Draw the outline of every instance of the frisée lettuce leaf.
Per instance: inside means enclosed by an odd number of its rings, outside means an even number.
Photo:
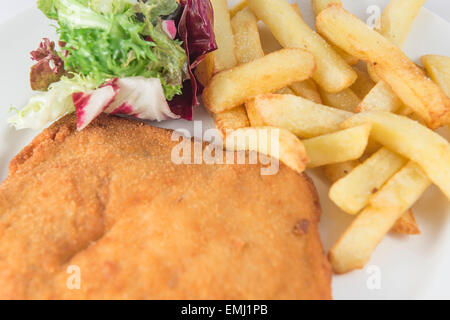
[[[75,108],[72,98],[72,94],[76,92],[84,92],[96,88],[97,84],[96,80],[75,74],[73,74],[71,78],[64,76],[61,80],[50,85],[48,91],[36,94],[30,99],[28,104],[24,108],[8,119],[8,122],[17,129],[22,129],[29,128],[39,130],[43,129],[50,123],[58,119],[68,113],[74,112]]]
[[[48,90],[36,94],[22,110],[12,109],[17,113],[8,120],[17,129],[41,129],[66,114],[76,111],[81,130],[100,113],[124,114],[148,120],[158,120],[182,118],[191,120],[194,106],[199,104],[197,96],[202,89],[192,71],[208,53],[217,49],[213,29],[213,10],[210,0],[38,0],[38,7],[49,18],[56,21],[59,38],[59,49],[50,39],[44,39],[38,49],[31,53],[36,62],[30,77],[37,90]]]
[[[40,0],[37,5],[49,18],[57,20],[60,39],[62,46],[60,54],[67,71],[75,72],[96,80],[99,85],[112,78],[121,78],[139,76],[150,78],[160,78],[166,98],[170,101],[176,95],[180,94],[188,59],[180,41],[171,39],[163,29],[160,16],[169,14],[178,8],[177,0],[149,0],[145,2],[134,0]]]

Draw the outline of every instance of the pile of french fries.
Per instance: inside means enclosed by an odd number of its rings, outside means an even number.
[[[316,17],[316,32],[306,24],[298,7],[283,0],[246,0],[230,10],[226,0],[211,0],[215,13],[215,28],[219,49],[208,56],[196,72],[204,85],[203,101],[225,138],[226,148],[236,150],[250,150],[276,157],[288,166],[300,173],[307,168],[322,167],[331,184],[329,195],[332,201],[346,213],[354,216],[353,222],[330,250],[329,258],[335,273],[345,273],[365,266],[379,243],[389,231],[411,235],[421,233],[411,208],[431,184],[435,184],[450,200],[450,144],[434,130],[450,124],[450,57],[427,55],[421,58],[426,72],[408,58],[400,48],[421,8],[426,0],[392,0],[383,12],[379,30],[373,30],[344,8],[340,0],[311,0]],[[255,139],[244,140],[249,137],[258,137],[262,131],[275,130],[281,130],[279,152],[275,155]],[[268,53],[260,38],[261,21],[279,43],[279,49]]]

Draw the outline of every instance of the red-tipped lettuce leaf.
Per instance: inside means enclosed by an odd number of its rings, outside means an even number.
[[[73,104],[74,102],[78,122],[77,125],[78,130],[82,130],[99,115],[103,112],[115,115],[128,115],[145,120],[160,121],[179,118],[177,114],[172,113],[165,97],[162,85],[160,79],[156,78],[132,77],[127,78],[116,78],[109,81],[104,84],[97,89],[84,92],[76,92],[72,94]]]
[[[51,83],[59,81],[62,76],[65,75],[64,64],[62,60],[58,55],[55,49],[55,43],[46,38],[44,38],[40,44],[39,48],[36,50],[31,52],[31,58],[38,62],[31,68],[30,77],[30,85],[33,90],[46,91]]]
[[[80,131],[84,129],[91,122],[104,111],[114,100],[118,93],[119,89],[114,80],[97,89],[89,92],[76,92],[72,94],[72,97],[76,112],[77,120],[77,129]]]
[[[197,96],[203,89],[197,80],[193,71],[208,53],[217,49],[214,32],[214,22],[213,9],[209,0],[181,0],[180,3],[183,7],[183,12],[178,23],[178,36],[181,41],[189,59],[188,70],[191,79],[183,82],[183,94],[174,98],[169,103],[171,110],[176,114],[187,120],[192,120],[193,108],[199,104]]]

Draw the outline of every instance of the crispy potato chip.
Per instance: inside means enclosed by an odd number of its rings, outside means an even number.
[[[328,165],[324,167],[324,171],[325,175],[330,182],[334,184],[339,180],[342,179],[352,172],[353,170],[361,164],[359,160],[350,161],[334,164]],[[408,235],[419,235],[421,232],[413,213],[411,209],[403,214],[395,223],[393,227],[391,228],[391,232],[399,234]],[[371,174],[365,178],[370,180]],[[377,168],[373,169],[377,171]]]
[[[329,192],[330,199],[339,207],[344,211],[350,214],[357,214],[369,203],[369,199],[372,194],[377,192],[382,186],[389,179],[405,165],[407,160],[385,148],[382,148],[344,177],[333,184]]]
[[[349,65],[333,50],[329,44],[310,28],[298,13],[297,10],[284,0],[249,0],[248,2],[250,7],[257,17],[261,19],[267,26],[281,45],[286,48],[301,48],[312,52],[316,60],[317,69],[313,76],[317,84],[327,91],[336,93],[350,86],[356,79],[357,75]]]
[[[289,87],[284,87],[286,88],[283,88],[275,92],[275,94],[286,94],[295,95],[294,91]]]
[[[227,135],[225,141],[226,150],[241,151],[253,151],[278,159],[296,172],[301,173],[305,170],[308,159],[303,144],[297,137],[287,130],[270,127],[260,127],[256,128],[241,128]]]
[[[317,104],[309,100],[293,95],[284,95],[268,94],[266,95],[260,95],[248,101],[246,105],[252,126],[257,126],[266,125],[286,129],[292,132],[296,135],[302,138],[310,138],[333,132],[339,131],[342,122],[354,114],[351,113]]]
[[[418,115],[433,129],[450,123],[450,100],[438,86],[428,79],[420,69],[397,47],[378,33],[372,30],[363,22],[349,12],[338,6],[331,6],[321,12],[317,18],[316,25],[319,32],[335,44],[361,59],[375,65],[376,73],[389,85],[402,101]]]
[[[241,64],[249,62],[264,56],[264,53],[261,46],[256,18],[249,8],[248,9],[244,5],[242,10],[235,13],[231,21],[231,25],[233,30],[235,42],[235,52],[238,63]],[[249,127],[250,123],[244,106],[239,106],[232,109],[213,115],[217,128],[225,135],[228,130],[235,130],[239,128]],[[245,3],[241,3],[243,6]]]
[[[312,7],[314,12],[316,16],[322,11],[331,5],[341,5],[342,7],[342,3],[341,0],[311,0]]]
[[[230,17],[232,18],[240,11],[249,6],[247,0],[243,0],[237,4],[230,9]]]
[[[214,74],[215,67],[214,64],[214,57],[212,53],[208,53],[210,54],[207,54],[204,60],[195,68],[194,73],[197,79],[203,86],[207,86],[207,85],[211,79]]]
[[[249,127],[250,124],[245,108],[241,106],[235,108],[222,113],[212,114],[214,120],[217,128],[224,135],[226,135],[227,131],[234,130],[241,128]]]
[[[301,97],[312,101],[319,104],[322,104],[322,100],[316,84],[315,83],[312,79],[309,79],[299,82],[292,83],[289,87],[293,90],[294,94]]]
[[[412,210],[411,209],[407,211],[395,222],[395,223],[393,227],[391,228],[391,232],[399,234],[410,235],[420,235],[421,233],[420,229],[417,223]]]
[[[310,160],[308,164],[309,169],[322,166],[351,160],[355,160],[361,157],[367,145],[368,140],[371,128],[371,124],[367,124],[328,134],[303,141],[307,155]]]
[[[363,99],[356,109],[356,112],[369,111],[379,111],[396,112],[404,106],[402,102],[387,84],[383,81],[379,81],[372,89]]]
[[[231,25],[233,30],[236,48],[236,54],[239,64],[247,63],[264,56],[264,52],[261,45],[261,42],[257,24],[258,20],[248,7],[247,7],[235,14],[231,21]]]
[[[212,52],[214,59],[214,73],[229,69],[237,65],[237,61],[234,50],[235,46],[234,37],[232,30],[227,0],[211,0],[214,12],[214,26],[216,41],[218,45],[218,50]]]
[[[359,97],[349,88],[337,93],[329,93],[322,89],[319,89],[322,100],[324,104],[335,108],[350,112],[354,112],[361,101]]]
[[[207,85],[214,74],[231,68],[237,65],[237,60],[235,54],[235,45],[234,38],[231,26],[230,15],[227,0],[211,0],[214,12],[214,29],[218,50],[215,51],[208,54],[206,59],[201,62],[195,71],[196,76],[202,85],[207,87]]]
[[[372,195],[369,202],[372,207],[381,208],[395,208],[399,207],[406,208],[405,210],[412,206],[431,184],[431,180],[427,176],[419,165],[411,161],[405,167],[391,178],[381,190],[381,191]]]
[[[383,12],[380,23],[381,27],[379,31],[385,38],[397,46],[401,48],[405,40],[416,17],[426,0],[391,0]],[[366,107],[369,105],[375,105],[376,99],[380,99],[380,107],[371,110],[379,110],[389,111],[393,110],[392,112],[406,108],[401,101],[388,85],[381,80],[374,69],[373,65],[369,63],[368,68],[369,73],[376,82],[382,82],[379,88],[373,92],[371,96],[367,97],[367,101],[363,101],[363,105],[361,110],[370,110]]]
[[[406,38],[415,19],[426,0],[391,0],[384,10],[380,20],[380,28],[379,33],[392,43],[401,48]],[[373,65],[369,63],[368,66],[368,71],[371,77],[375,82],[379,82],[381,80],[374,69]]]
[[[363,268],[370,259],[372,253],[387,233],[394,225],[397,220],[413,205],[430,185],[431,182],[416,163],[410,162],[406,166],[390,179],[384,187],[372,197],[370,206],[368,207],[356,217],[350,226],[331,249],[329,253],[329,259],[335,272],[339,274],[345,273],[359,268]]]
[[[308,78],[314,73],[315,68],[314,57],[308,52],[300,49],[293,48],[289,49],[283,49],[265,56],[261,58],[215,75],[203,92],[203,100],[206,107],[212,112],[219,113],[233,108],[258,95],[273,92],[283,88],[295,82],[304,80]]]
[[[384,10],[381,18],[380,25],[381,27],[379,31],[387,40],[399,47],[401,47],[406,39],[413,23],[415,20],[420,10],[427,0],[391,0]]]
[[[448,97],[450,97],[450,57],[435,55],[424,55],[421,59],[428,73],[433,81],[438,84]]]
[[[388,148],[405,157],[414,161],[419,164],[430,178],[442,191],[450,200],[450,146],[446,139],[421,124],[406,117],[379,111],[359,113],[343,123],[343,127],[352,127],[364,123],[373,123],[371,137]]]
[[[332,5],[342,5],[342,2],[339,0],[311,0],[312,4],[313,10],[316,16],[323,10],[329,6]],[[357,64],[359,60],[355,57],[351,55],[339,48],[335,46],[331,45],[334,51],[336,51],[349,65],[353,65]]]
[[[360,165],[360,161],[358,160],[352,160],[350,161],[349,161],[333,164],[328,165],[324,167],[324,172],[328,180],[332,183],[334,183],[343,178],[352,172],[356,167]]]

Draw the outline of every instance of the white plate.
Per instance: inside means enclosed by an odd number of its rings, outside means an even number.
[[[366,269],[341,276],[335,276],[333,282],[333,294],[336,299],[393,299],[450,298],[448,287],[450,283],[450,217],[450,208],[448,200],[433,186],[413,208],[422,232],[422,236],[406,237],[390,235],[379,245]],[[0,54],[0,96],[2,103],[0,110],[0,181],[6,177],[9,160],[17,153],[38,133],[30,130],[16,132],[6,124],[9,106],[22,107],[32,94],[28,82],[29,69],[32,64],[28,53],[37,47],[42,37],[56,38],[54,29],[49,26],[49,21],[35,8],[24,12],[0,26],[0,39],[3,39]],[[450,56],[450,24],[426,9],[422,9],[404,47],[405,51],[416,62],[422,54],[430,53],[441,54]],[[323,214],[321,232],[325,250],[328,250],[351,221],[351,217],[342,212],[331,203],[327,196],[329,186],[320,175],[312,171],[321,199]],[[369,18],[368,8],[375,5],[381,12],[388,0],[344,0],[344,6],[365,21]],[[213,127],[213,123],[205,111],[199,107],[194,118],[202,122],[204,129]],[[299,1],[304,16],[309,23],[313,23],[313,16],[308,0]],[[192,131],[193,124],[185,121],[173,121],[162,124],[167,128],[186,128]],[[373,288],[367,285],[372,276],[376,276],[379,272],[382,288]]]

